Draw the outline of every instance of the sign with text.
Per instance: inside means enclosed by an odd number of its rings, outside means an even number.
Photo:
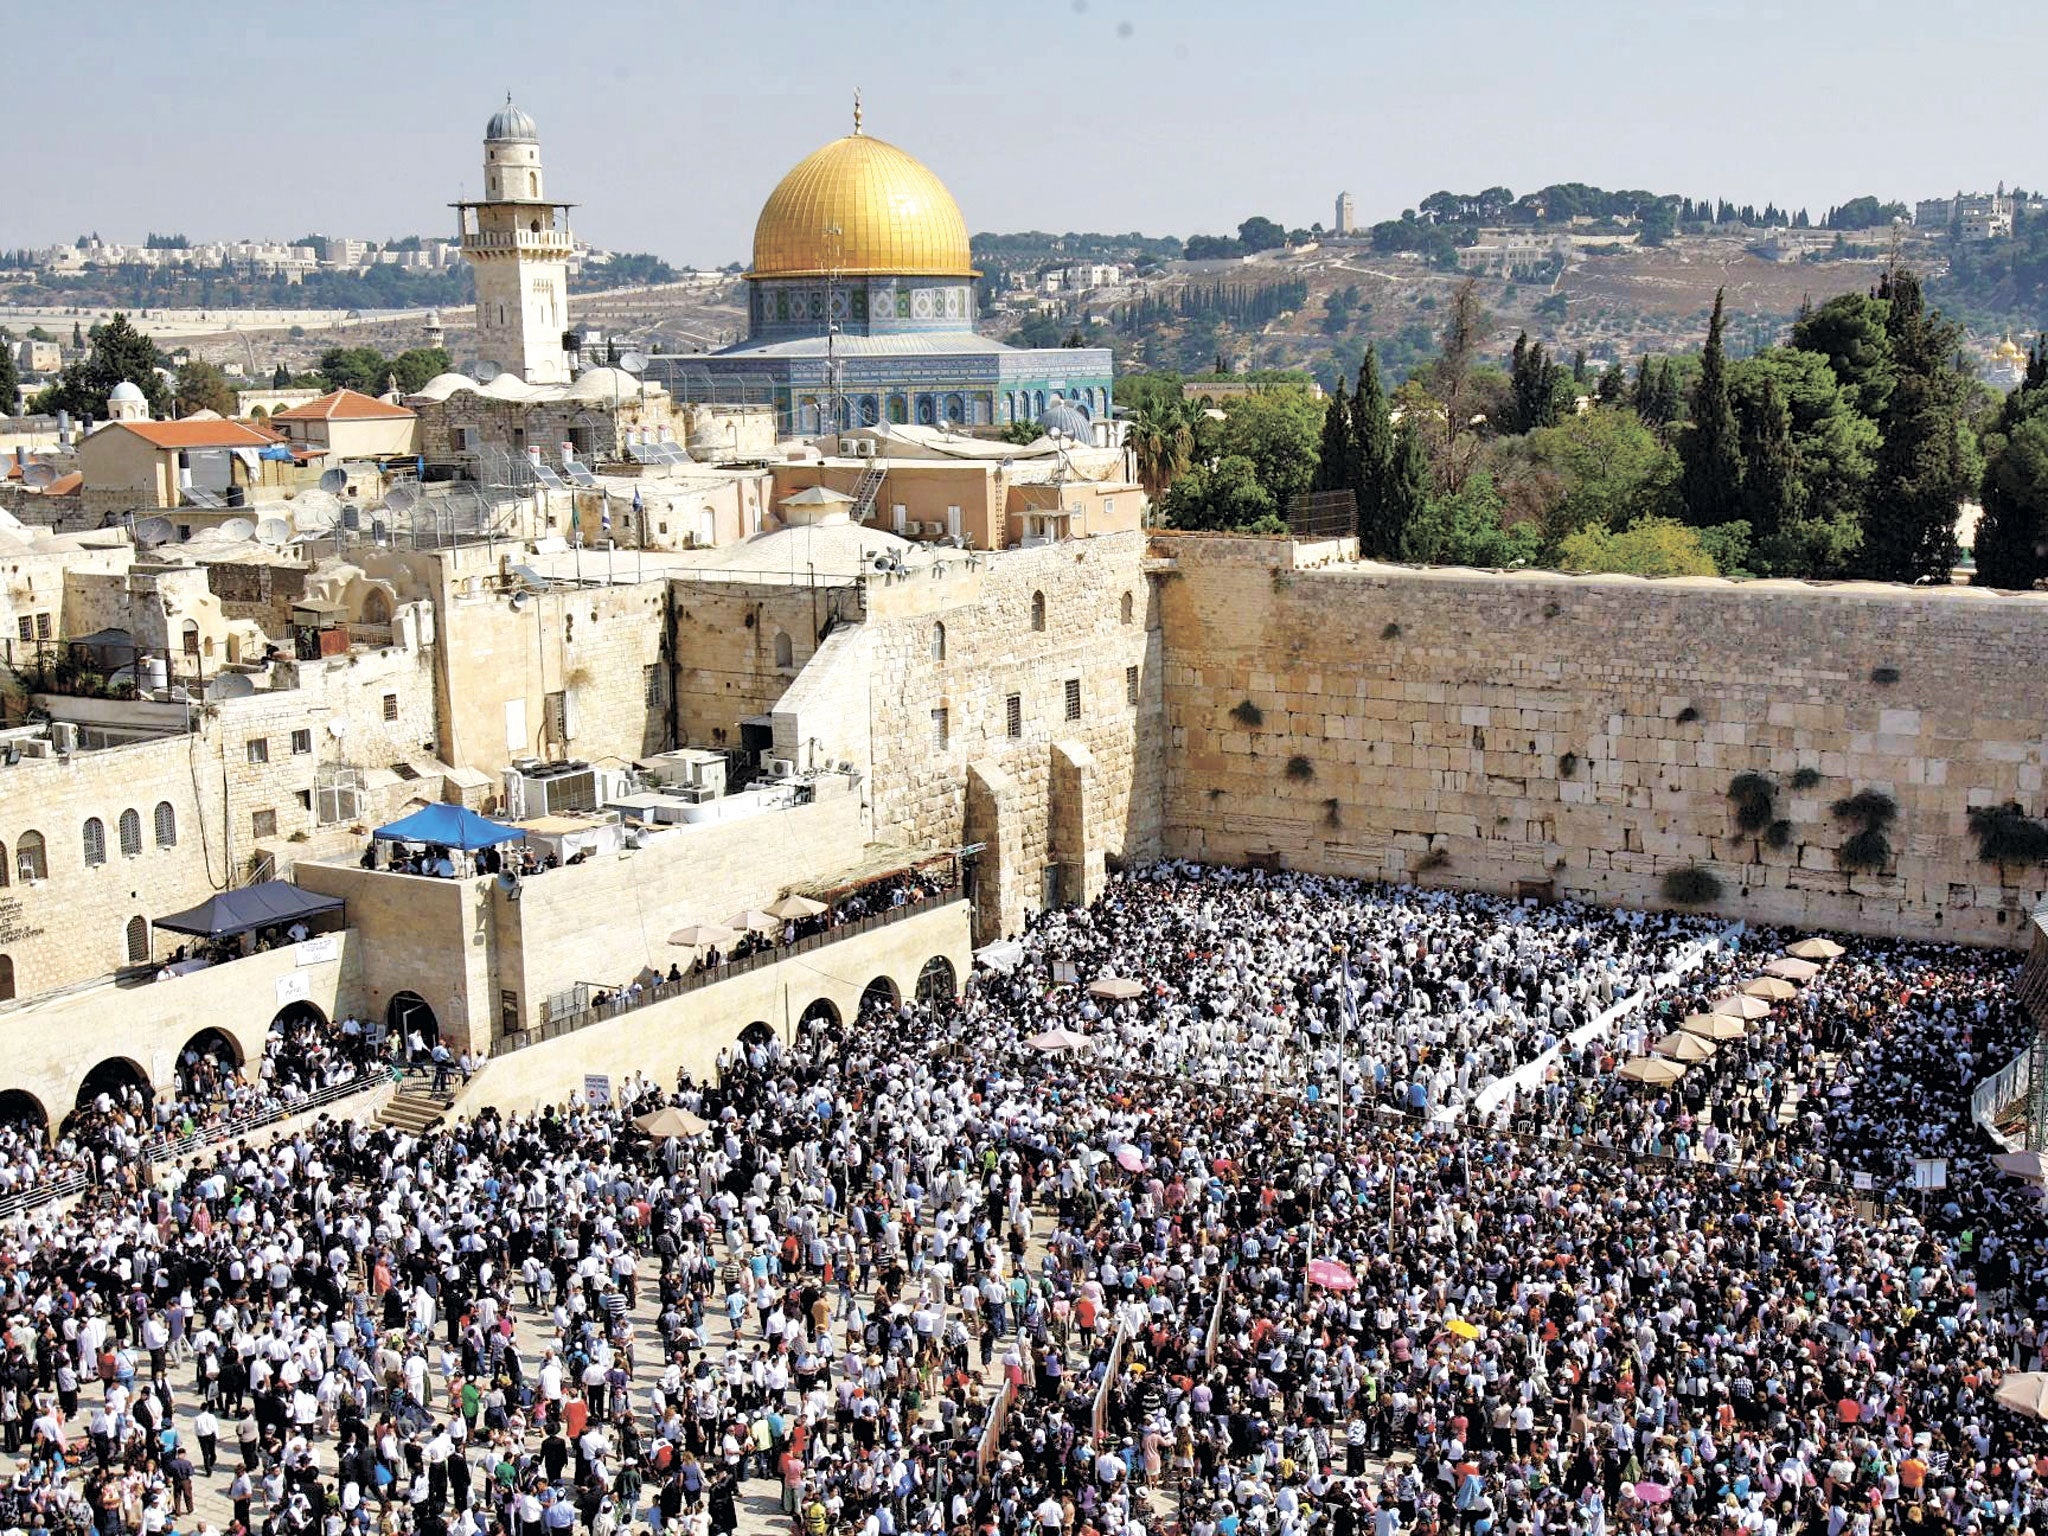
[[[594,1106],[608,1106],[611,1102],[611,1082],[608,1074],[592,1073],[584,1075],[584,1096],[587,1104]]]
[[[295,959],[298,966],[306,966],[340,959],[340,935],[335,932],[316,936],[300,942],[295,947]]]
[[[277,977],[275,985],[276,1001],[280,1007],[293,1002],[307,1000],[310,996],[310,979],[297,970]]]

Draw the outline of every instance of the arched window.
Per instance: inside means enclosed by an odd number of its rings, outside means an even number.
[[[121,852],[126,857],[137,857],[142,851],[142,837],[139,813],[131,808],[123,811],[118,820],[118,833]]]
[[[44,838],[39,832],[31,830],[23,833],[18,841],[16,851],[16,875],[22,882],[47,880],[47,867]]]
[[[1031,607],[1031,629],[1036,632],[1043,632],[1046,628],[1046,602],[1043,591],[1033,593]]]
[[[144,964],[150,959],[150,944],[148,924],[143,916],[137,915],[129,918],[125,933],[127,959],[129,964]]]
[[[789,633],[778,631],[774,638],[774,663],[777,668],[788,669],[793,668],[793,643]]]
[[[12,866],[8,859],[4,843],[0,843],[0,888],[6,888],[11,882]]]
[[[99,818],[93,817],[86,820],[82,829],[83,854],[85,865],[89,868],[104,864],[106,860],[106,844],[104,826]]]
[[[1122,595],[1120,604],[1121,622],[1126,625],[1132,624],[1134,616],[1134,595],[1129,591],[1125,591]]]
[[[15,982],[14,965],[10,956],[0,955],[0,1001],[12,1000],[15,996]]]
[[[154,835],[157,846],[161,848],[175,847],[177,840],[176,812],[169,801],[160,801],[154,809]]]
[[[944,661],[946,656],[946,633],[944,623],[934,623],[930,634],[930,649],[931,659],[935,661]]]

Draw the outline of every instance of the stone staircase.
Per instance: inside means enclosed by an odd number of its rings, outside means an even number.
[[[378,1112],[378,1120],[383,1126],[415,1137],[437,1126],[445,1116],[459,1086],[459,1077],[451,1076],[450,1091],[439,1096],[432,1092],[433,1076],[431,1072],[409,1072],[387,1103]]]

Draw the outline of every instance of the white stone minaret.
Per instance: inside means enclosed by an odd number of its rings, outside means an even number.
[[[476,297],[476,356],[536,384],[567,382],[570,374],[561,336],[568,327],[567,264],[574,245],[567,218],[570,204],[546,201],[536,128],[532,119],[513,105],[508,94],[505,107],[491,118],[485,135],[484,200],[456,204],[463,254],[474,266]]]

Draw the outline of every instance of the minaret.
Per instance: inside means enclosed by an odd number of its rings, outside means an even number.
[[[477,357],[536,384],[563,383],[570,377],[562,336],[568,328],[567,264],[574,245],[566,214],[573,205],[545,200],[536,124],[513,104],[509,93],[504,107],[489,120],[484,143],[484,200],[456,204],[463,255],[473,265],[477,300],[475,338]]]

